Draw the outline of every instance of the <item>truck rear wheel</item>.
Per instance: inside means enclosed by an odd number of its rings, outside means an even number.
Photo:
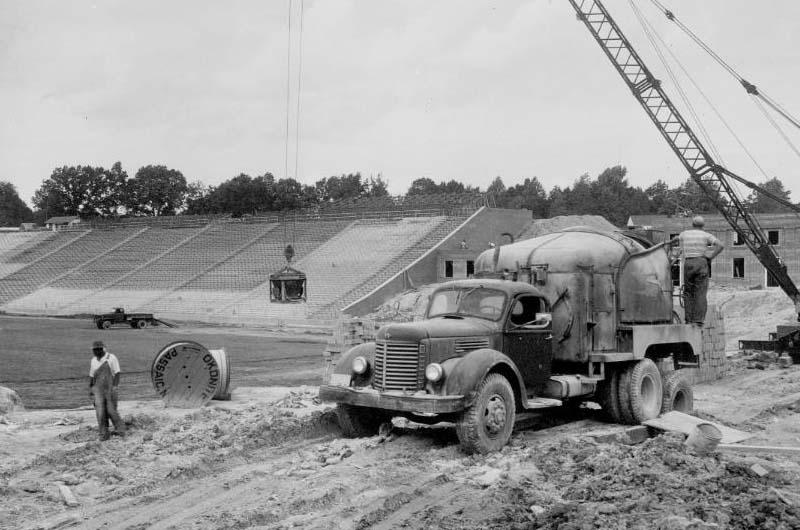
[[[112,324],[110,320],[103,320],[101,325],[102,327],[102,329],[106,329],[106,330],[110,328]]]
[[[136,323],[136,327],[140,328],[138,329],[144,329],[146,326],[147,328],[147,321],[145,320],[138,320]]]
[[[500,374],[493,373],[487,376],[479,386],[476,393],[477,397],[471,406],[463,412],[456,424],[457,435],[462,447],[468,454],[477,453],[484,454],[502,449],[507,444],[513,429],[515,417],[515,405],[513,389],[507,379]]]
[[[663,399],[661,409],[662,413],[673,411],[689,413],[693,410],[693,391],[691,386],[684,375],[678,370],[667,375],[664,380],[663,387]]]
[[[357,437],[372,436],[378,433],[378,430],[381,424],[390,420],[391,418],[387,412],[382,410],[339,403],[336,408],[338,422],[344,436],[352,438]]]
[[[621,415],[624,423],[631,424],[638,424],[643,421],[657,417],[661,409],[663,398],[661,375],[658,368],[652,360],[646,358],[628,366],[620,375],[618,394]]]
[[[618,394],[619,390],[619,373],[615,370],[610,370],[606,379],[598,384],[597,395],[597,399],[602,409],[604,417],[609,421],[616,423],[622,423],[623,419],[621,414],[619,398]]]

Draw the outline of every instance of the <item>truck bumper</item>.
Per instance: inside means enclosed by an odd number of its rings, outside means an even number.
[[[369,388],[355,388],[332,385],[321,385],[319,392],[319,396],[322,401],[333,402],[375,408],[422,414],[439,414],[457,412],[462,410],[468,406],[464,395],[446,396],[439,396],[427,394],[417,394],[411,395],[398,392],[382,392]]]

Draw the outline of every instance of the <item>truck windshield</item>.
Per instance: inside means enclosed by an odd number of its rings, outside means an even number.
[[[441,290],[434,293],[431,300],[428,313],[428,318],[447,315],[470,316],[496,321],[502,316],[506,295],[502,291],[480,287],[474,288],[461,288]]]

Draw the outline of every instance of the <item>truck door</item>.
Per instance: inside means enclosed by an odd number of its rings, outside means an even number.
[[[546,300],[532,295],[522,295],[511,301],[511,309],[505,324],[503,343],[503,352],[513,360],[521,374],[529,394],[540,394],[550,376],[552,356],[552,320]]]

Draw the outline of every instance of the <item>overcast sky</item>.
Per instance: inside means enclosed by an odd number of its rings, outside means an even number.
[[[296,157],[297,68],[300,56],[300,0],[293,0],[288,175],[309,184],[322,177],[356,171],[366,175],[383,174],[393,193],[404,193],[414,178],[454,179],[484,188],[499,174],[509,186],[536,175],[547,188],[569,185],[583,173],[595,176],[607,166],[625,165],[631,184],[645,187],[660,178],[675,186],[687,178],[686,173],[565,0],[465,1],[304,0],[299,150]],[[163,164],[181,171],[190,180],[215,185],[240,173],[286,175],[288,0],[186,1],[0,0],[0,179],[12,182],[26,201],[58,165],[111,165],[119,159],[131,177],[142,164]],[[799,2],[795,0],[662,0],[690,27],[749,79],[794,113],[800,114]],[[736,83],[647,2],[637,3],[769,175],[780,177],[800,201],[799,160]],[[683,83],[730,170],[759,182],[765,179],[687,82]],[[680,107],[684,108],[649,46],[627,0],[607,0],[606,5]],[[784,128],[798,145],[800,134]]]

